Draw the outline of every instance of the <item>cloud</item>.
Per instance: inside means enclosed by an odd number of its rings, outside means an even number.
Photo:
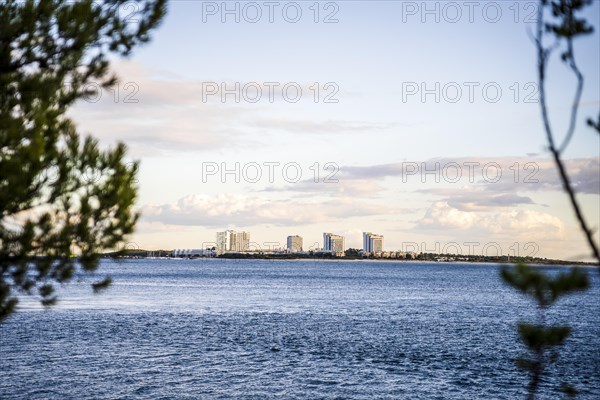
[[[382,179],[390,177],[400,178],[405,182],[416,182],[436,184],[443,183],[464,185],[466,183],[482,186],[491,191],[513,190],[517,189],[529,191],[562,191],[562,186],[554,162],[549,159],[535,159],[520,157],[479,158],[469,157],[465,158],[435,158],[417,162],[407,162],[393,163],[365,166],[340,166],[340,177],[346,180],[359,179]],[[567,170],[574,186],[579,193],[596,194],[600,193],[600,157],[591,157],[565,160]]]
[[[333,120],[319,121],[309,120],[287,119],[280,118],[278,119],[264,119],[256,121],[255,126],[264,129],[272,129],[301,134],[340,134],[376,132],[391,128],[395,125],[391,124],[384,124],[372,123],[365,121],[347,121]]]
[[[470,211],[485,210],[490,208],[507,207],[512,207],[524,204],[535,204],[531,198],[526,196],[522,196],[510,193],[486,195],[476,194],[473,196],[463,193],[463,194],[446,199],[449,205],[458,209],[466,211]]]
[[[445,202],[435,202],[426,212],[425,216],[420,220],[418,221],[418,225],[423,228],[434,229],[456,229],[465,230],[470,229],[475,225],[477,218],[476,214],[462,211],[451,207]]]
[[[551,160],[540,159],[533,162],[526,158],[484,158],[432,159],[421,162],[407,162],[383,164],[367,166],[339,166],[334,173],[335,183],[315,183],[309,179],[288,185],[263,188],[259,192],[269,193],[284,192],[295,193],[301,196],[314,196],[378,198],[399,190],[406,194],[407,190],[417,195],[424,194],[431,195],[431,200],[442,201],[461,211],[487,211],[524,205],[548,206],[533,200],[532,194],[547,192],[562,193],[562,184],[559,179],[554,164]],[[600,158],[587,158],[566,160],[566,165],[574,187],[579,194],[600,194]]]
[[[574,188],[577,193],[592,194],[600,195],[600,157],[595,158],[591,158],[567,160],[566,163],[567,170]],[[562,185],[558,183],[559,189],[557,186],[557,190],[562,189]],[[548,173],[547,168],[543,172]]]
[[[212,81],[182,79],[163,70],[152,70],[132,61],[114,63],[113,68],[121,80],[115,88],[101,90],[87,101],[81,99],[70,112],[82,131],[92,133],[104,142],[125,141],[136,156],[166,152],[201,151],[211,151],[216,149],[253,148],[265,145],[265,135],[282,131],[294,134],[336,134],[354,132],[368,132],[384,129],[389,125],[359,121],[300,119],[286,119],[277,117],[268,98],[268,87],[263,84],[258,85],[267,98],[256,103],[247,102],[242,96],[238,101],[232,96],[227,96],[224,103],[219,95],[210,95],[207,84]],[[275,102],[285,103],[280,90],[276,90]],[[308,85],[302,85],[307,98],[310,91]],[[235,88],[235,82],[226,82],[227,88]]]
[[[562,192],[562,184],[559,179],[554,163],[550,160],[542,159],[531,161],[527,158],[459,158],[455,159],[443,158],[432,159],[421,162],[406,162],[382,164],[367,166],[339,166],[334,176],[338,182],[334,184],[316,184],[309,179],[290,185],[262,189],[263,192],[295,192],[303,195],[316,194],[334,197],[347,196],[378,197],[387,190],[411,190],[415,193],[427,194],[442,197],[435,200],[443,201],[462,211],[480,211],[498,208],[537,204],[529,195],[533,193],[544,192]],[[600,191],[600,157],[565,160],[571,181],[578,193],[599,195]]]
[[[221,194],[216,196],[202,195],[191,195],[184,197],[173,203],[157,205],[145,205],[141,207],[143,221],[150,222],[159,222],[172,225],[191,225],[209,227],[217,227],[234,226],[243,227],[247,226],[271,224],[279,226],[292,226],[310,224],[362,216],[382,215],[394,213],[395,209],[374,204],[368,204],[347,199],[338,199],[326,202],[306,202],[286,200],[279,200],[231,194]]]
[[[496,193],[479,187],[461,186],[463,187],[431,188],[418,190],[419,193],[430,194],[444,197],[440,200],[447,203],[452,207],[462,211],[482,211],[504,207],[514,207],[520,205],[527,205],[536,204],[530,197],[519,195],[513,192],[505,193]]]
[[[313,196],[316,194],[333,197],[362,197],[360,198],[376,197],[378,193],[382,192],[385,188],[377,182],[364,180],[345,181],[341,180],[337,182],[321,182],[315,183],[314,180],[304,180],[296,183],[279,187],[273,186],[260,190],[260,192],[291,192],[298,193],[302,196]]]
[[[532,210],[504,209],[497,212],[490,212],[484,213],[463,211],[453,207],[445,201],[439,201],[432,204],[421,219],[416,222],[415,230],[432,231],[451,231],[462,234],[469,234],[474,237],[491,237],[509,238],[525,240],[551,240],[564,238],[564,225],[560,219],[549,214]]]
[[[91,133],[104,142],[122,141],[129,145],[133,155],[137,156],[167,152],[196,151],[203,150],[208,151],[225,147],[243,146],[247,147],[258,146],[262,144],[249,136],[248,122],[253,116],[252,110],[237,104],[211,104],[203,102],[199,83],[180,80],[164,80],[164,72],[155,77],[152,72],[133,62],[116,63],[121,82],[113,90],[103,90],[97,102],[79,101],[70,113],[82,132]]]

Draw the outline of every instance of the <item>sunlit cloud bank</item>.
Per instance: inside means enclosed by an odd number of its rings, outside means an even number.
[[[394,207],[384,207],[350,199],[321,202],[270,199],[265,197],[254,197],[231,194],[221,194],[216,196],[202,195],[190,195],[180,199],[173,203],[156,205],[146,205],[140,208],[145,221],[156,222],[173,225],[189,225],[216,228],[233,225],[241,227],[250,227],[255,225],[270,224],[281,226],[290,226],[303,225],[323,222],[327,223],[341,219],[395,213]]]
[[[470,235],[474,237],[491,237],[505,239],[509,238],[517,240],[549,240],[564,239],[565,228],[563,222],[558,218],[549,214],[533,210],[519,209],[506,209],[495,212],[480,213],[463,211],[453,207],[446,202],[440,201],[433,204],[428,208],[423,218],[416,221],[415,229],[422,231],[443,231],[447,233],[455,233],[460,230],[462,235]]]

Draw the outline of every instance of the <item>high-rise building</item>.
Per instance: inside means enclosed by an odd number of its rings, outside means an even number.
[[[231,247],[231,232],[233,231],[227,230],[222,232],[217,232],[216,237],[217,250],[220,252],[230,251]]]
[[[323,251],[330,252],[336,255],[344,255],[345,249],[345,238],[339,235],[335,235],[331,233],[323,233]]]
[[[363,251],[367,253],[377,253],[383,251],[383,235],[376,234],[369,232],[363,232]]]
[[[250,240],[250,232],[239,232],[232,230],[227,230],[222,232],[217,232],[216,240],[217,244],[217,249],[221,252],[228,252],[232,251],[237,252],[245,251],[249,250]]]
[[[248,251],[250,247],[250,233],[248,232],[243,231],[241,232],[234,232],[233,241],[232,246],[233,244],[233,249],[236,251]]]
[[[303,251],[303,239],[301,236],[295,235],[293,236],[288,236],[287,239],[287,248],[288,252],[299,252]]]

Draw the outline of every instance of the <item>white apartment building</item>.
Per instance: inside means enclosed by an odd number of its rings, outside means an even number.
[[[383,235],[376,234],[369,232],[363,232],[363,251],[367,253],[378,253],[383,251]]]
[[[330,252],[334,254],[339,256],[344,255],[345,249],[345,238],[340,235],[335,235],[331,233],[323,233],[323,250],[326,252]]]
[[[295,235],[293,236],[288,236],[287,239],[287,251],[290,252],[299,252],[303,251],[303,239],[301,236]]]

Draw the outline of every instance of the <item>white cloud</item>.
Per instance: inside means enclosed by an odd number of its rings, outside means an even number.
[[[442,201],[446,202],[452,207],[462,211],[486,211],[507,207],[512,207],[524,204],[535,204],[533,200],[527,196],[522,196],[515,193],[513,191],[496,193],[490,190],[486,190],[480,186],[467,186],[462,187],[440,188],[434,188],[424,189],[417,191],[420,193],[432,194],[438,196],[443,196]]]
[[[364,121],[351,121],[329,120],[322,121],[285,119],[264,119],[256,122],[257,127],[265,129],[272,129],[285,131],[293,133],[306,134],[339,134],[360,133],[380,131],[391,128],[395,125],[374,123]]]
[[[338,199],[325,202],[280,200],[232,194],[221,194],[216,196],[202,195],[190,195],[180,199],[174,203],[155,205],[146,205],[141,207],[142,219],[147,222],[158,222],[174,225],[191,225],[209,227],[237,226],[241,227],[270,224],[281,226],[291,226],[318,223],[354,217],[389,214],[394,213],[395,209],[378,205],[354,201],[350,199]]]
[[[432,230],[453,231],[462,235],[469,234],[474,237],[485,235],[484,237],[511,238],[525,240],[543,240],[564,239],[564,223],[555,216],[533,210],[519,209],[502,209],[496,212],[471,212],[463,211],[453,207],[444,201],[439,201],[432,204],[426,212],[424,217],[417,221],[416,230]]]
[[[316,194],[327,196],[336,197],[360,196],[362,198],[367,198],[374,197],[385,189],[380,184],[374,181],[362,180],[348,180],[338,179],[338,182],[322,182],[316,183],[311,179],[284,186],[278,187],[269,187],[261,190],[261,192],[290,192],[299,193],[303,196],[313,196]]]

